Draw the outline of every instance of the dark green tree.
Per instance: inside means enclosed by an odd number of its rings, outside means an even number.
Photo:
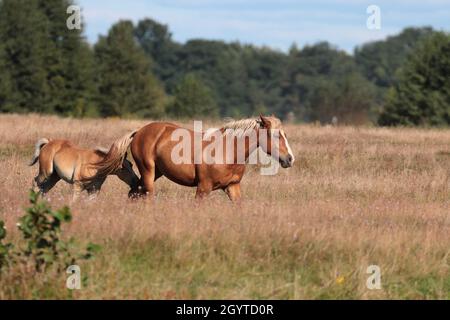
[[[178,79],[177,74],[180,72],[177,69],[179,61],[178,58],[182,46],[172,40],[172,35],[169,30],[167,25],[161,24],[154,20],[148,18],[138,22],[137,26],[135,28],[134,33],[140,45],[153,62],[152,67],[155,74],[166,86],[166,89],[171,90]]]
[[[7,68],[8,65],[6,61],[7,57],[4,47],[3,43],[0,43],[0,112],[10,112],[14,111],[14,104],[11,98],[12,92],[12,80],[10,77],[9,71]]]
[[[250,81],[246,65],[245,65],[241,48],[238,44],[230,44],[227,49],[222,52],[218,58],[215,69],[211,75],[213,78],[208,82],[214,85],[216,93],[216,100],[220,109],[221,115],[236,118],[251,114],[251,105],[252,101],[248,98]]]
[[[249,45],[244,46],[238,43],[226,43],[222,41],[214,41],[198,39],[192,39],[183,44],[178,43],[173,40],[167,25],[162,24],[151,19],[145,19],[140,21],[135,29],[135,34],[140,44],[146,53],[154,62],[153,69],[157,77],[163,82],[168,93],[173,94],[181,80],[189,73],[195,73],[209,88],[220,110],[220,115],[238,117],[254,114],[263,109],[276,110],[280,104],[279,84],[286,58],[285,54],[266,48],[259,48]]]
[[[328,124],[335,115],[341,122],[354,123],[367,123],[371,115],[372,103],[374,96],[373,85],[361,75],[351,56],[334,48],[329,44],[325,42],[311,46],[307,46],[300,50],[295,47],[291,48],[284,78],[281,84],[282,92],[284,99],[283,112],[293,110],[299,119],[306,121],[318,121]]]
[[[158,81],[153,75],[151,71],[151,61],[137,42],[133,34],[134,30],[133,25],[131,21],[120,21],[111,27],[110,31],[106,37],[101,37],[95,47],[95,55],[98,67],[98,73],[99,103],[102,116],[124,116],[131,115],[153,117],[158,117],[162,115],[164,111],[164,92]]]
[[[443,32],[438,32],[423,40],[419,47],[410,55],[400,73],[398,83],[390,90],[385,108],[381,114],[378,122],[381,125],[426,125],[437,126],[450,124],[450,35]]]
[[[173,115],[180,118],[190,118],[194,117],[209,118],[216,117],[218,114],[217,106],[212,96],[210,89],[202,83],[198,77],[195,74],[191,73],[185,76],[178,85],[175,90],[174,100],[170,107],[169,112]]]
[[[39,9],[38,0],[2,0],[0,4],[0,78],[0,112],[24,112],[28,111],[39,112],[53,112],[46,103],[49,93],[49,88],[47,82],[47,71],[45,67],[45,59],[47,43],[48,26],[45,17]]]
[[[60,114],[77,116],[96,115],[96,107],[94,103],[95,90],[94,77],[95,72],[94,67],[93,54],[83,35],[83,25],[78,29],[69,29],[66,24],[68,17],[67,8],[75,2],[71,0],[39,0],[39,5],[40,9],[45,15],[48,26],[48,40],[45,58],[47,72],[47,80],[50,91],[50,96],[47,103],[51,109]]]
[[[92,103],[95,92],[95,87],[93,81],[93,55],[82,35],[82,31],[77,29],[69,30],[66,25],[67,16],[66,9],[74,2],[67,0],[43,0],[17,1],[5,0],[0,3],[0,64],[1,68],[0,79],[0,110],[11,112],[33,112],[56,113],[67,115],[80,115],[95,114],[95,107]]]
[[[415,48],[421,40],[429,36],[435,31],[430,27],[424,27],[422,28],[407,28],[397,35],[391,36],[384,40],[377,41],[368,43],[356,48],[354,52],[355,61],[365,76],[378,87],[378,93],[377,98],[380,103],[384,102],[386,90],[397,83],[398,73],[406,58]]]

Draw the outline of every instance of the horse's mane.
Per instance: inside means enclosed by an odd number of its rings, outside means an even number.
[[[230,119],[226,122],[222,128],[226,130],[226,129],[241,130],[246,131],[255,129],[260,127],[261,123],[261,120],[256,118],[247,118],[249,119],[244,119],[236,120]]]
[[[228,118],[225,123],[219,130],[223,132],[223,134],[231,134],[234,136],[242,136],[246,134],[251,130],[258,129],[261,125],[261,120],[257,118],[251,118],[236,120]],[[205,136],[210,137],[217,130],[213,130],[209,129]]]

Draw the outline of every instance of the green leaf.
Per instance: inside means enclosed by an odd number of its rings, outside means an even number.
[[[4,239],[6,236],[6,230],[4,226],[4,221],[1,221],[0,219],[0,240]]]

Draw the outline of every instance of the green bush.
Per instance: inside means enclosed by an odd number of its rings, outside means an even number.
[[[21,232],[24,242],[19,244],[16,249],[10,244],[2,244],[6,234],[3,221],[0,221],[0,270],[6,266],[18,263],[31,263],[37,272],[41,272],[45,271],[51,267],[55,267],[58,272],[64,270],[70,265],[76,264],[78,260],[88,259],[92,257],[94,252],[98,250],[100,246],[90,243],[80,253],[73,237],[66,241],[61,238],[61,227],[63,223],[67,223],[71,221],[72,215],[70,209],[66,206],[60,209],[53,211],[47,202],[40,199],[40,194],[31,190],[29,198],[31,206],[26,209],[26,214],[19,219],[18,227]]]
[[[12,245],[7,243],[3,243],[4,238],[5,240],[6,234],[6,229],[3,221],[0,221],[0,271],[8,262],[9,252],[11,248]]]

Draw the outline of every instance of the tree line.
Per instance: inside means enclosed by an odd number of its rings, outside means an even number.
[[[294,119],[298,121],[329,123],[334,117],[341,123],[361,124],[371,122],[383,125],[450,125],[450,37],[448,33],[436,31],[429,27],[405,29],[398,35],[357,47],[352,55],[340,50],[325,41],[299,48],[294,44],[287,53],[268,48],[238,43],[195,39],[180,43],[174,40],[168,26],[149,18],[144,19],[135,24],[130,21],[119,21],[93,45],[88,44],[81,30],[66,28],[67,7],[74,2],[70,0],[0,0],[0,112],[37,112],[79,117],[147,117],[151,118],[174,117],[178,118],[207,117],[240,117],[272,112],[284,119]]]

